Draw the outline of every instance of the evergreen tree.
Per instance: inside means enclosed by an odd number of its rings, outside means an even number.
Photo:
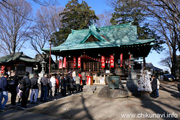
[[[92,23],[90,22],[95,22],[99,19],[95,14],[94,10],[91,10],[87,3],[84,1],[83,0],[81,4],[77,1],[79,0],[72,0],[68,2],[64,10],[64,12],[60,13],[60,15],[62,18],[61,23],[62,21],[62,28],[60,28],[59,32],[55,33],[55,34],[57,37],[55,42],[54,43],[55,47],[56,46],[60,44],[66,40],[67,36],[71,33],[71,29],[77,30],[80,29],[84,29],[88,28],[88,26]]]
[[[137,26],[137,31],[138,35],[137,38],[140,39],[155,39],[155,46],[154,44],[153,49],[157,51],[158,53],[164,49],[164,48],[160,45],[164,43],[156,33],[151,29],[150,28],[148,23],[144,23],[145,19],[147,15],[145,11],[144,11],[142,6],[139,6],[139,1],[137,0],[116,0],[116,1],[113,7],[114,7],[114,12],[112,14],[111,23],[114,25],[122,24],[132,22],[132,24]]]

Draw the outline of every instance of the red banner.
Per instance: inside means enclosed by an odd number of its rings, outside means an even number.
[[[5,68],[5,66],[1,66],[1,70],[4,70]]]
[[[81,68],[81,57],[78,57],[78,68]]]
[[[112,55],[110,55],[110,68],[114,68],[114,56]]]
[[[63,68],[66,68],[66,57],[64,57],[63,64]]]
[[[59,69],[62,69],[62,60],[60,58],[59,63]]]
[[[120,67],[122,67],[123,61],[123,54],[120,54]]]
[[[73,68],[76,68],[76,57],[73,57]]]
[[[131,57],[131,53],[129,56],[129,68],[131,68],[130,61]]]
[[[1,73],[4,73],[5,67],[6,66],[1,66]]]
[[[105,57],[103,56],[101,56],[101,67],[104,68],[105,68]]]

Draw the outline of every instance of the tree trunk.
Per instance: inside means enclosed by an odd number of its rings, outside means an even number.
[[[173,54],[172,59],[173,57],[172,62],[172,66],[171,73],[176,79],[176,68],[177,64],[176,55],[176,50],[174,46],[173,48],[172,52],[173,50]]]

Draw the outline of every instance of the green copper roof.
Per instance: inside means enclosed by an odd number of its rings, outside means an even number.
[[[28,62],[37,62],[37,61],[25,55],[21,52],[19,53],[17,53],[8,55],[1,57],[0,58],[0,63],[7,63],[12,61],[17,60]]]
[[[119,47],[125,45],[132,45],[149,43],[153,41],[154,41],[154,39],[142,40],[138,40],[137,37],[137,27],[133,25],[130,23],[127,24],[117,25],[111,26],[95,28],[97,27],[92,24],[93,25],[89,26],[89,29],[76,30],[72,30],[72,32],[68,37],[64,43],[56,47],[54,47],[50,50],[55,51],[65,51],[69,50],[88,49],[98,48],[113,47]],[[100,41],[89,42],[86,42],[91,35]],[[45,48],[47,49],[41,49],[44,51],[49,51],[49,48]]]

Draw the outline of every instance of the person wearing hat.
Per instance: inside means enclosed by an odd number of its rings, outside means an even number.
[[[8,95],[7,86],[7,82],[8,74],[4,74],[3,77],[0,78],[0,111],[4,111],[5,106],[8,100]],[[2,103],[3,98],[4,98],[4,102]]]
[[[35,76],[30,79],[31,83],[31,92],[30,103],[37,103],[38,93],[39,90],[38,85],[38,75],[36,74],[33,75]],[[33,98],[34,96],[34,100]]]

